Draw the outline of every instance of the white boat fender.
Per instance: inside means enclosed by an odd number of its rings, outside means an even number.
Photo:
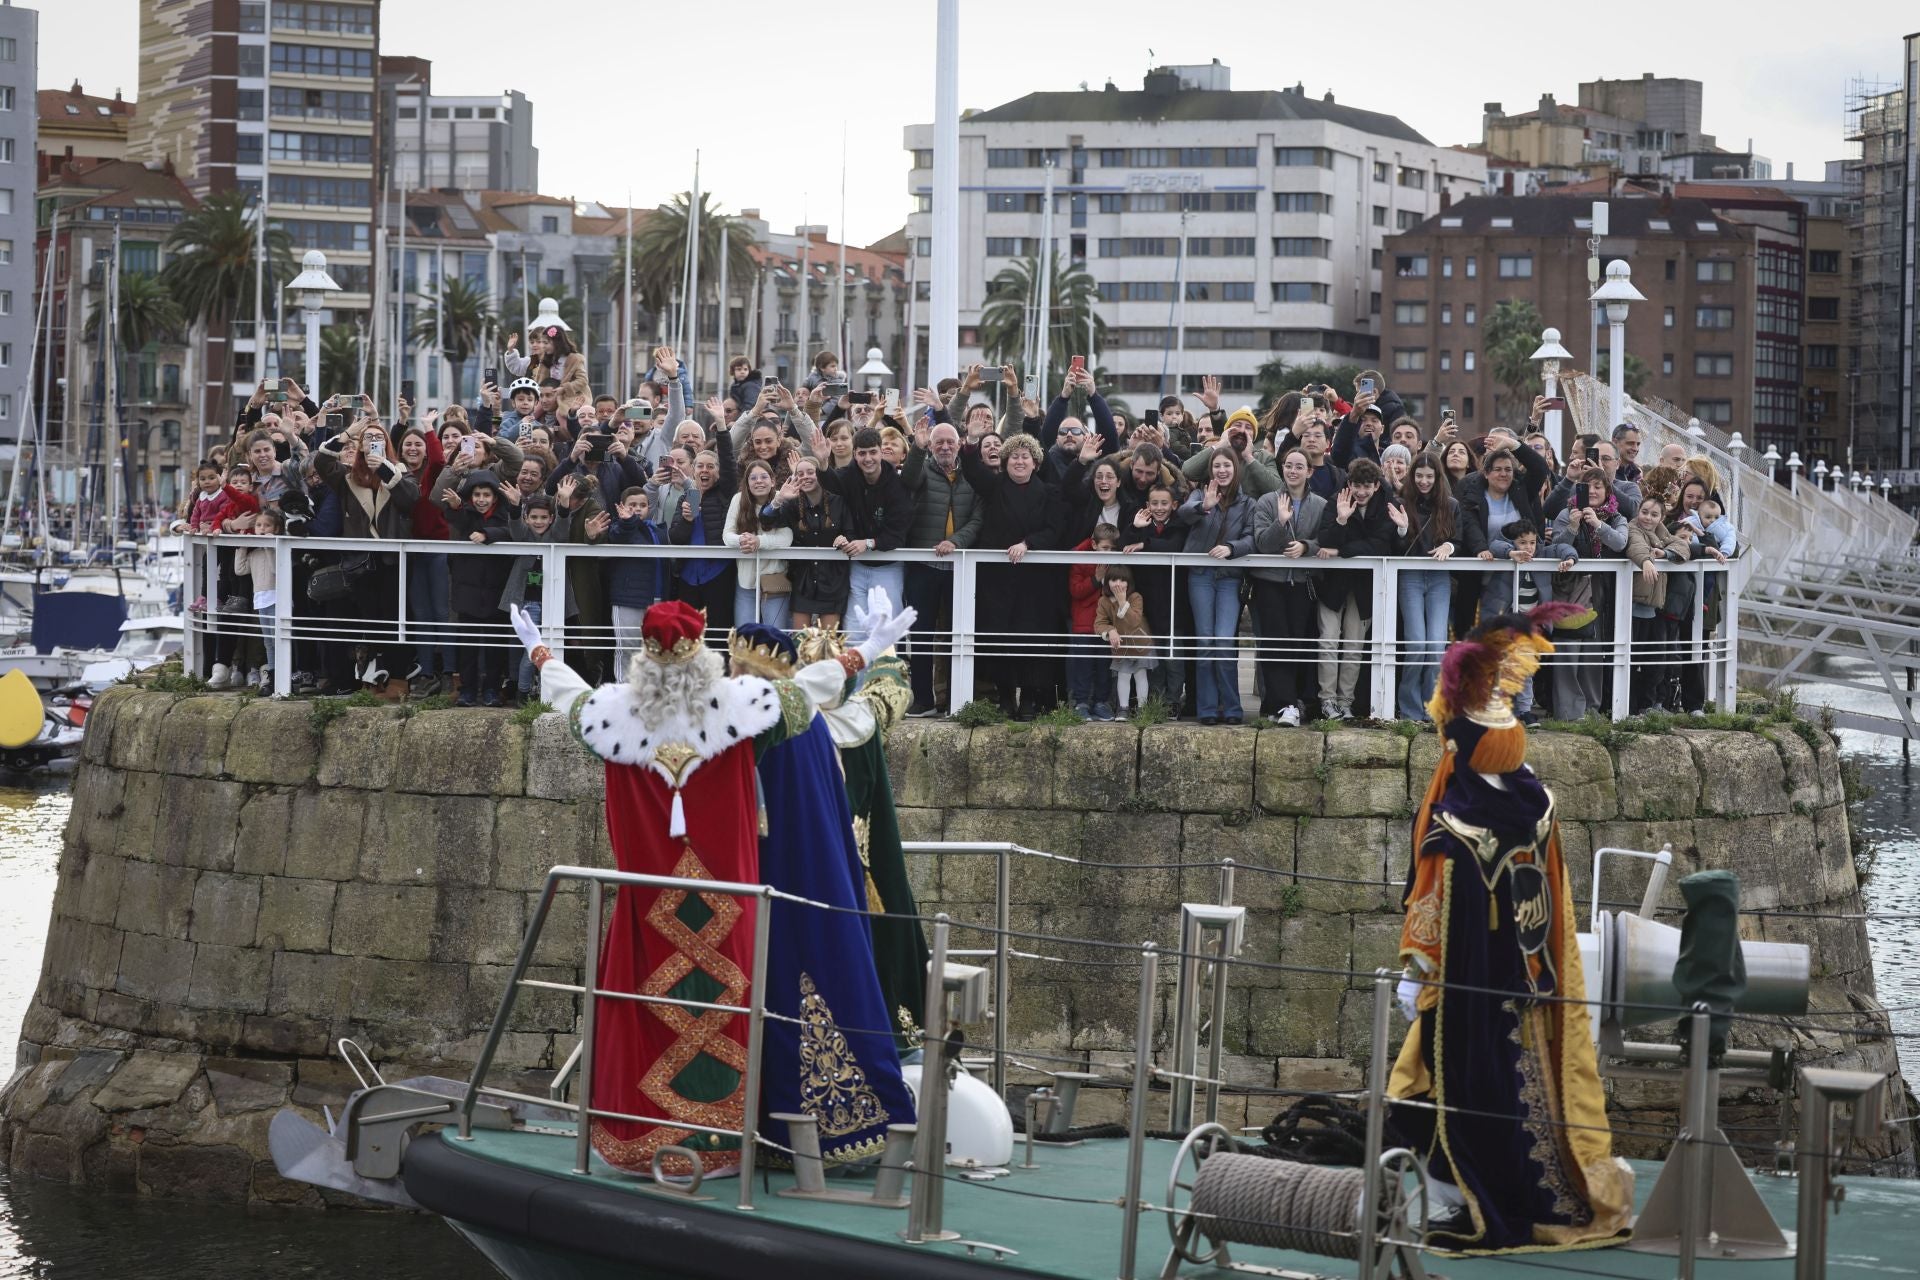
[[[990,1087],[967,1073],[961,1071],[953,1081],[948,1098],[948,1158],[950,1163],[987,1167],[1007,1165],[1013,1153],[1014,1135],[1011,1116],[1005,1104]],[[902,1065],[902,1074],[914,1096],[917,1110],[919,1103],[922,1067],[919,1063]]]

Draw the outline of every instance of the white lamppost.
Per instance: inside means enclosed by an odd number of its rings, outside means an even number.
[[[1824,459],[1818,459],[1815,464],[1811,473],[1816,485],[1816,491],[1825,491],[1828,486],[1829,467]]]
[[[316,249],[304,253],[301,272],[285,288],[295,294],[305,322],[305,347],[304,388],[309,395],[318,398],[320,371],[320,320],[330,295],[341,291],[341,286],[327,273],[327,261],[323,252]]]
[[[1572,359],[1571,353],[1561,345],[1561,333],[1555,328],[1549,327],[1542,331],[1540,345],[1529,358],[1541,362],[1544,395],[1550,400],[1558,397],[1558,376],[1561,360]],[[1562,415],[1559,409],[1548,409],[1543,424],[1543,430],[1556,449],[1564,456],[1569,450],[1567,444],[1561,439]]]
[[[882,353],[879,347],[870,347],[866,354],[866,360],[856,372],[863,380],[865,388],[870,392],[881,392],[892,372],[882,359]]]
[[[529,333],[550,328],[556,328],[563,332],[571,332],[571,326],[560,316],[557,301],[552,298],[541,298],[538,302],[537,314],[528,329]]]
[[[1879,483],[1882,499],[1889,502],[1891,501],[1890,494],[1892,483],[1889,477],[1884,475]]]
[[[1789,485],[1790,493],[1797,494],[1797,485],[1799,475],[1804,466],[1803,461],[1796,450],[1790,453],[1786,464],[1789,471]]]
[[[1774,482],[1778,465],[1781,460],[1776,446],[1770,443],[1762,457],[1767,469],[1767,475],[1770,483]]]
[[[1697,442],[1705,440],[1706,432],[1697,418],[1691,416],[1688,421],[1687,432],[1692,439]]]
[[[1604,304],[1609,327],[1610,375],[1610,411],[1609,432],[1625,420],[1625,328],[1631,303],[1646,299],[1630,282],[1630,267],[1625,261],[1616,259],[1607,265],[1605,282],[1590,295],[1590,302]]]

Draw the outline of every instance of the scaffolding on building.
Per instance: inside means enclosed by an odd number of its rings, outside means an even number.
[[[1908,199],[1907,180],[1906,93],[1902,85],[1855,76],[1847,86],[1844,177],[1855,210],[1847,223],[1854,284],[1849,316],[1854,342],[1848,371],[1851,380],[1848,465],[1877,471],[1900,465],[1902,387],[1905,379],[1903,271]]]

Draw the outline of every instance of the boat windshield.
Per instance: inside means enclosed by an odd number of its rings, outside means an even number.
[[[114,650],[115,656],[126,658],[139,658],[163,656],[181,650],[182,644],[179,632],[159,629],[142,629],[124,632]]]

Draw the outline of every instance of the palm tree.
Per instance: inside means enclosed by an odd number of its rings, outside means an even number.
[[[1530,300],[1510,298],[1499,302],[1485,321],[1484,331],[1485,355],[1498,385],[1506,394],[1506,416],[1510,417],[1520,408],[1530,404],[1540,385],[1539,372],[1531,357],[1539,342],[1543,321],[1536,305]],[[1496,422],[1503,419],[1500,398],[1496,395]]]
[[[118,290],[117,343],[123,353],[138,353],[152,343],[178,337],[188,324],[185,313],[161,280],[151,273],[123,272],[119,275]],[[98,340],[105,319],[106,299],[104,290],[94,303],[86,325],[85,335],[90,340]]]
[[[1051,370],[1064,370],[1075,353],[1093,359],[1103,344],[1105,325],[1094,310],[1099,286],[1081,264],[1055,258],[1047,322]],[[1008,264],[990,282],[978,329],[982,349],[988,361],[1002,363],[1018,359],[1025,349],[1030,312],[1035,300],[1034,282],[1040,269],[1037,259],[1029,256]],[[1092,350],[1088,350],[1089,324],[1093,332]]]
[[[240,191],[217,192],[177,224],[164,245],[171,256],[160,278],[186,314],[207,329],[228,328],[221,382],[221,403],[206,405],[203,420],[209,423],[231,421],[231,390],[233,366],[232,325],[252,318],[258,233],[248,197]],[[289,236],[282,230],[270,227],[266,233],[266,294],[271,296],[294,275]]]
[[[690,193],[680,193],[666,206],[650,212],[636,226],[633,238],[632,283],[636,302],[657,315],[666,313],[683,281],[687,249],[689,214],[692,207]],[[722,253],[726,256],[729,281],[744,283],[752,279],[758,268],[751,252],[752,232],[742,220],[716,211],[710,193],[701,193],[699,209],[699,279],[703,296],[717,287]],[[610,294],[619,291],[625,283],[626,263],[624,245],[616,246],[616,258],[603,284]]]
[[[1325,383],[1346,396],[1361,372],[1361,366],[1353,364],[1328,365],[1319,361],[1289,366],[1280,355],[1266,361],[1256,370],[1255,385],[1260,394],[1258,410],[1263,416],[1282,395],[1309,385]]]
[[[322,390],[329,395],[341,392],[372,391],[357,385],[360,367],[360,334],[352,324],[334,323],[321,331],[319,368],[322,389],[307,389],[317,400],[323,398]]]
[[[444,281],[438,292],[429,296],[417,319],[412,338],[418,344],[431,347],[437,344],[451,367],[451,403],[461,401],[461,374],[464,363],[484,340],[495,319],[491,305],[484,289],[459,278],[449,278]]]
[[[1627,396],[1637,400],[1645,389],[1651,375],[1650,367],[1639,356],[1629,353],[1625,356],[1624,371],[1624,386]],[[1595,376],[1599,380],[1610,385],[1609,358],[1610,353],[1601,353]]]

